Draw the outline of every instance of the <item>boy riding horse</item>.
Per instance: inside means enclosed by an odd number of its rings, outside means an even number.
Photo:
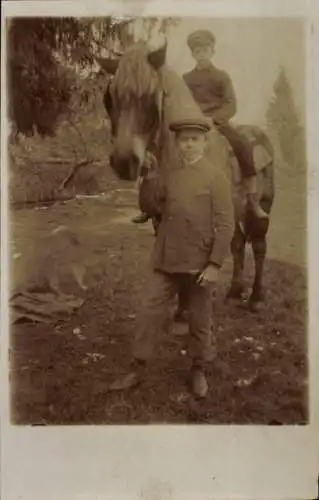
[[[234,88],[230,76],[225,72],[215,67],[211,62],[215,52],[215,36],[208,30],[197,30],[189,35],[187,39],[187,43],[196,62],[196,67],[191,71],[183,75],[185,82],[191,91],[195,100],[200,107],[204,115],[210,118],[221,134],[224,135],[230,144],[237,158],[246,189],[248,206],[251,212],[259,219],[267,219],[268,215],[260,206],[257,196],[257,178],[254,163],[252,147],[249,141],[243,135],[238,133],[235,128],[230,125],[229,120],[236,114],[236,98]]]

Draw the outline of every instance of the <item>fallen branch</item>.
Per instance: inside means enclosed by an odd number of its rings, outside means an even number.
[[[75,165],[72,170],[68,175],[62,182],[57,189],[57,191],[63,190],[63,189],[67,188],[72,180],[78,172],[83,166],[86,166],[93,162],[90,160],[83,160],[83,161]]]
[[[72,117],[68,116],[66,118],[69,123],[74,129],[78,135],[82,144],[84,150],[87,158],[90,159],[87,161],[91,161],[89,152],[88,151],[85,140],[84,139],[82,134],[77,126],[71,118]],[[76,154],[76,149],[75,151],[75,156]]]

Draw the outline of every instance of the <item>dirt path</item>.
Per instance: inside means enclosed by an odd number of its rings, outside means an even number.
[[[158,358],[152,365],[147,382],[128,394],[107,393],[106,388],[113,378],[129,369],[130,346],[145,282],[153,236],[151,224],[135,225],[129,221],[136,212],[136,194],[130,185],[125,185],[104,197],[75,200],[44,209],[18,210],[11,219],[12,229],[15,285],[25,277],[27,254],[32,254],[35,262],[41,257],[40,239],[44,232],[64,223],[81,236],[86,265],[94,261],[98,266],[98,274],[82,308],[67,321],[46,325],[18,325],[12,331],[12,358],[13,420],[18,423],[133,423],[168,422],[248,423],[301,423],[307,420],[305,395],[306,373],[305,340],[305,305],[304,251],[302,243],[305,233],[302,201],[299,190],[288,183],[278,188],[269,237],[268,256],[265,268],[265,284],[267,291],[267,308],[258,315],[251,315],[238,304],[228,304],[224,298],[231,271],[231,260],[227,261],[214,306],[218,352],[218,359],[212,368],[210,396],[206,402],[199,405],[189,395],[186,384],[189,363],[185,336],[171,334],[164,337]],[[247,265],[247,279],[253,274],[252,262],[249,254]]]

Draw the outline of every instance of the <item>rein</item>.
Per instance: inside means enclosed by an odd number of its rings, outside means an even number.
[[[157,129],[154,134],[154,135],[151,139],[149,144],[146,151],[156,156],[155,157],[159,160],[160,153],[162,150],[164,143],[164,134],[163,130],[164,118],[164,111],[165,93],[163,89],[161,89],[158,96],[159,120]]]
[[[159,119],[158,125],[157,129],[151,137],[148,145],[146,149],[146,157],[148,158],[148,162],[144,160],[144,164],[140,168],[136,183],[137,188],[139,187],[146,172],[144,171],[150,167],[150,165],[146,165],[153,157],[154,159],[153,163],[158,165],[160,161],[161,152],[164,146],[164,132],[163,128],[164,122],[164,109],[165,95],[165,91],[162,89],[159,93],[158,97]]]

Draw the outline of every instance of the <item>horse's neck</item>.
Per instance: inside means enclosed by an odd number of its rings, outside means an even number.
[[[165,119],[164,119],[161,125],[157,145],[157,154],[156,154],[160,168],[163,169],[169,168],[169,165],[175,163],[177,160],[177,153],[174,138],[167,125]]]

